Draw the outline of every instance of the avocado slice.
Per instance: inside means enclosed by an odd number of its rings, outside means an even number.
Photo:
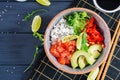
[[[78,64],[80,68],[81,69],[82,69],[88,64],[84,56],[80,56],[78,60]]]
[[[101,54],[100,53],[102,50],[102,45],[97,44],[93,44],[95,45],[90,46],[88,50],[88,53],[95,58],[98,58]]]
[[[88,54],[88,53],[82,50],[78,50],[80,51],[76,51],[75,54],[74,52],[71,58],[71,65],[74,70],[77,66],[78,68],[78,59],[80,56],[84,56],[87,62],[91,65],[95,62],[95,59]]]
[[[82,39],[83,33],[81,33],[78,38],[76,43],[76,47],[79,51],[81,49]]]
[[[87,80],[95,80],[97,76],[99,71],[99,67],[96,68],[96,69],[90,72],[87,78]]]
[[[78,38],[80,36],[74,35],[68,35],[62,38],[62,42],[65,42],[73,40]]]

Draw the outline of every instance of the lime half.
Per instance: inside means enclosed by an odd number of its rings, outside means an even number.
[[[38,14],[37,16],[35,16],[32,22],[32,32],[37,32],[39,29],[41,25],[41,18]]]
[[[50,4],[51,4],[49,0],[35,0],[40,4],[46,6],[50,6]]]

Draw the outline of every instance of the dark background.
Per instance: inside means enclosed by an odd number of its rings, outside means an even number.
[[[27,80],[31,78],[33,80],[80,80],[86,80],[87,74],[83,75],[73,75],[65,73],[61,71],[56,68],[51,64],[46,56],[44,51],[43,46],[39,45],[41,44],[40,41],[32,36],[31,27],[32,20],[35,15],[40,15],[42,18],[42,25],[40,30],[38,31],[43,34],[44,34],[46,28],[51,19],[58,13],[63,10],[69,8],[73,7],[77,4],[79,0],[50,0],[51,2],[51,6],[48,7],[42,6],[35,2],[35,0],[29,0],[26,2],[21,3],[14,0],[0,0],[0,80]],[[80,0],[80,4],[79,7],[82,7],[90,9],[94,11],[100,15],[106,22],[108,25],[110,29],[111,35],[113,35],[115,29],[118,21],[119,18],[120,20],[120,11],[117,11],[119,12],[109,14],[98,11],[94,6],[92,0]],[[120,80],[120,37],[118,43],[118,44],[116,47],[110,66],[106,76],[105,80]],[[24,73],[25,68],[31,63],[35,50],[35,46],[37,45],[40,47],[39,54],[37,58],[37,59],[32,67],[28,72]],[[29,22],[24,21],[24,17],[29,13],[37,9],[45,9],[49,11],[47,12],[39,12],[32,16]]]

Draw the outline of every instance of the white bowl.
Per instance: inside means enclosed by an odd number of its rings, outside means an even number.
[[[50,61],[54,66],[63,71],[67,73],[74,74],[84,74],[89,72],[100,66],[107,57],[109,53],[110,47],[111,38],[109,29],[107,25],[103,19],[97,14],[93,11],[85,8],[71,8],[64,10],[56,15],[50,22],[47,27],[46,31],[45,32],[44,41],[45,39],[44,44],[44,48],[47,56]],[[98,25],[105,39],[104,42],[106,47],[103,49],[102,54],[98,60],[91,66],[88,66],[81,70],[79,68],[75,69],[72,69],[72,67],[65,65],[61,65],[57,60],[50,52],[49,49],[50,51],[50,31],[52,30],[53,26],[53,25],[57,23],[59,19],[66,15],[70,14],[71,13],[76,11],[80,11],[79,12],[83,11],[87,12],[87,13],[95,18],[96,22]]]

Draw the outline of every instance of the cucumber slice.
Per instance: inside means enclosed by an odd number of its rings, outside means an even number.
[[[90,72],[87,78],[87,80],[95,80],[99,72],[99,67],[96,68],[96,69]]]
[[[81,49],[82,39],[83,33],[81,33],[77,40],[76,45],[76,47],[79,51]]]

